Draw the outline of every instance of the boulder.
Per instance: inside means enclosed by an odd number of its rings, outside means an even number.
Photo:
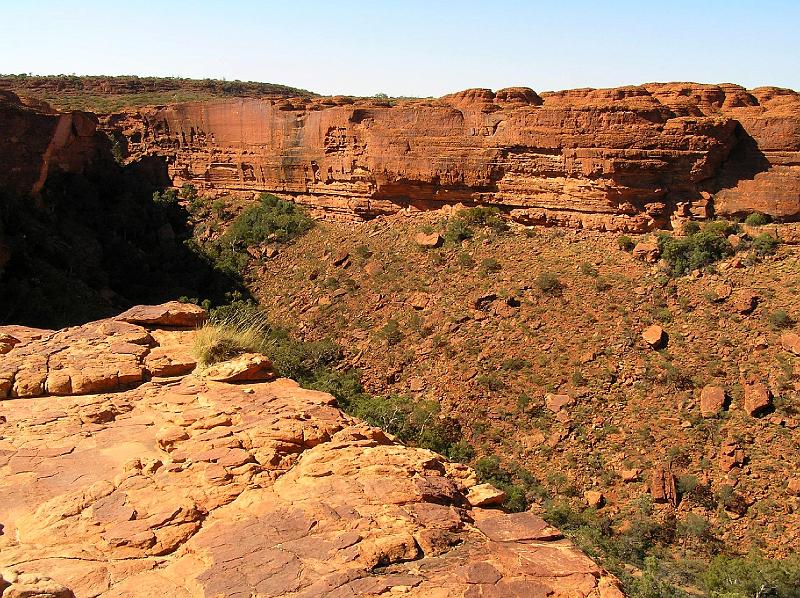
[[[15,346],[21,342],[20,339],[17,338],[8,334],[0,333],[0,354],[4,354],[9,352]]]
[[[662,327],[654,324],[645,329],[642,333],[642,337],[649,346],[655,349],[660,348],[664,343],[666,339],[666,335]]]
[[[271,362],[265,355],[254,353],[245,353],[226,361],[209,366],[200,373],[203,378],[220,382],[238,382],[270,380],[275,377]]]
[[[444,239],[440,234],[435,232],[433,233],[427,234],[423,232],[418,232],[414,237],[415,243],[421,247],[426,248],[439,248],[443,243]]]
[[[474,507],[482,507],[502,504],[506,498],[506,493],[490,484],[486,483],[476,485],[469,489],[466,498],[470,505]]]
[[[605,499],[603,493],[599,491],[589,490],[584,492],[584,499],[589,507],[595,508],[599,508],[603,506]]]
[[[653,501],[657,503],[668,503],[677,507],[678,497],[675,479],[670,465],[663,465],[654,466],[651,472],[650,491]]]
[[[118,315],[115,319],[121,321],[146,326],[166,326],[184,328],[197,327],[205,321],[207,315],[205,310],[197,305],[172,301],[167,303],[151,306],[136,306]]]
[[[565,394],[552,394],[548,393],[545,397],[545,403],[548,409],[554,413],[561,411],[564,408],[575,404],[575,400],[569,395]]]
[[[772,404],[770,392],[764,384],[756,382],[757,383],[744,383],[744,409],[749,415],[755,417],[764,413]]]
[[[641,241],[637,243],[632,252],[633,257],[649,263],[656,263],[660,256],[660,249],[657,242],[653,241]]]
[[[746,315],[752,312],[758,306],[759,296],[753,290],[747,289],[740,289],[733,292],[730,299],[729,304],[734,311],[741,314]]]
[[[787,493],[793,496],[800,496],[800,477],[793,477],[788,480],[787,487]]]
[[[722,409],[725,403],[726,396],[724,388],[717,386],[707,385],[702,389],[700,397],[700,409],[702,416],[707,418],[716,416]]]
[[[784,350],[788,351],[796,355],[800,355],[800,334],[793,332],[786,332],[781,335],[781,344]]]

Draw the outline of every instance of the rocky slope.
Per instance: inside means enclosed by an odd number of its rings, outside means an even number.
[[[755,547],[777,557],[795,553],[800,545],[800,504],[797,497],[797,449],[800,438],[800,348],[793,344],[800,315],[797,293],[800,277],[797,246],[783,244],[776,255],[751,263],[744,254],[722,261],[715,271],[670,280],[655,266],[618,249],[615,234],[539,228],[496,234],[484,231],[457,247],[421,247],[446,220],[446,214],[434,212],[381,218],[358,227],[337,223],[323,223],[276,255],[253,262],[247,274],[252,288],[271,318],[289,323],[308,339],[329,336],[348,349],[349,363],[362,372],[362,380],[374,394],[408,396],[441,404],[444,415],[457,418],[478,456],[498,455],[510,472],[522,466],[540,482],[530,488],[543,509],[552,501],[566,501],[579,511],[586,507],[585,492],[600,492],[605,500],[598,512],[622,530],[638,517],[643,500],[654,500],[654,518],[671,525],[672,544],[696,555],[703,550],[745,552]],[[701,532],[673,533],[689,520],[708,524]],[[643,335],[653,324],[659,327],[651,345]],[[554,280],[560,285],[556,290],[542,283]],[[768,403],[754,409],[760,397]]]
[[[510,514],[469,504],[479,502],[474,473],[429,451],[402,446],[379,430],[340,413],[331,395],[302,389],[289,379],[271,380],[267,370],[241,383],[230,382],[237,364],[192,374],[195,365],[186,351],[203,312],[196,307],[176,304],[135,308],[114,318],[56,332],[14,326],[0,328],[5,384],[0,425],[0,595],[5,597],[244,596],[363,596],[389,593],[413,596],[501,596],[622,597],[613,579],[533,513]]]
[[[538,94],[527,88],[469,90],[433,100],[398,101],[345,98],[243,99],[171,105],[124,112],[110,117],[105,126],[124,135],[130,156],[159,155],[168,159],[170,175],[176,187],[186,183],[217,192],[268,191],[282,194],[329,213],[362,219],[395,212],[405,206],[426,209],[459,202],[500,206],[520,222],[612,230],[642,231],[688,217],[703,218],[711,214],[740,214],[758,211],[789,219],[800,217],[800,95],[791,90],[768,88],[748,90],[736,85],[678,84],[645,85],[601,90],[586,89]]]

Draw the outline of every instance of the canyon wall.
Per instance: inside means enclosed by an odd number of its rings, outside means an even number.
[[[56,172],[82,174],[94,169],[103,169],[113,162],[110,151],[111,144],[106,135],[97,129],[98,119],[94,114],[76,111],[65,113],[57,113],[44,103],[29,99],[21,100],[11,92],[0,90],[0,189],[18,195],[37,195],[49,176]]]
[[[397,101],[345,98],[241,99],[181,104],[130,111],[110,116],[104,125],[123,134],[130,156],[165,156],[174,185],[190,184],[213,193],[267,191],[292,198],[331,215],[364,219],[410,207],[428,209],[456,203],[499,206],[518,221],[612,230],[643,231],[687,217],[742,214],[758,210],[786,220],[800,217],[800,95],[788,89],[764,88],[749,91],[737,85],[653,84],[598,90],[585,89],[538,94],[531,89],[469,90],[434,100]]]

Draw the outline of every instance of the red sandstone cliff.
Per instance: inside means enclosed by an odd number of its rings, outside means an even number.
[[[111,160],[109,139],[97,129],[98,119],[92,114],[83,112],[55,113],[47,104],[33,100],[21,100],[13,93],[0,90],[0,189],[20,195],[36,195],[41,189],[48,177],[54,172],[83,173],[94,166],[107,165]]]
[[[800,95],[791,90],[764,88],[749,91],[737,85],[653,84],[595,91],[587,89],[538,94],[529,89],[469,90],[435,100],[389,101],[344,98],[244,99],[171,105],[110,116],[108,125],[124,131],[132,155],[166,155],[175,186],[190,182],[199,188],[229,191],[272,191],[333,213],[366,218],[410,206],[424,209],[457,202],[498,205],[521,221],[618,230],[639,230],[668,224],[670,217],[705,217],[711,208],[722,215],[760,211],[784,218],[800,217]]]

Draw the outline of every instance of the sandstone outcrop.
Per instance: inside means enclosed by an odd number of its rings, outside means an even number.
[[[286,196],[330,214],[367,219],[407,207],[425,209],[460,203],[499,206],[520,222],[616,230],[641,231],[684,219],[758,211],[784,218],[800,218],[800,94],[776,87],[747,90],[737,85],[675,84],[636,85],[613,89],[584,89],[538,94],[529,89],[469,90],[433,100],[398,101],[347,98],[243,99],[162,106],[112,115],[104,125],[123,133],[131,156],[165,156],[174,185],[189,184],[213,192],[268,191]]]
[[[475,481],[473,472],[428,450],[410,448],[338,410],[331,395],[301,388],[291,380],[232,384],[189,375],[158,378],[143,365],[150,351],[185,352],[194,331],[150,321],[146,326],[112,318],[59,332],[14,330],[6,332],[19,340],[3,358],[17,364],[12,387],[36,389],[39,398],[5,401],[0,426],[0,573],[0,590],[12,595],[93,596],[354,596],[401,592],[409,596],[538,595],[622,597],[614,579],[536,515],[470,507],[467,496]],[[71,396],[53,396],[50,387],[52,374],[66,370],[69,378]],[[181,311],[174,305],[135,310],[136,314]],[[130,372],[121,389],[120,372]]]
[[[7,192],[22,196],[31,194],[36,195],[50,176],[58,172],[79,174],[91,169],[103,170],[112,166],[110,143],[105,134],[98,130],[98,118],[90,113],[82,112],[56,113],[42,102],[22,101],[13,93],[0,89],[0,132],[2,139],[0,146],[0,188]]]

